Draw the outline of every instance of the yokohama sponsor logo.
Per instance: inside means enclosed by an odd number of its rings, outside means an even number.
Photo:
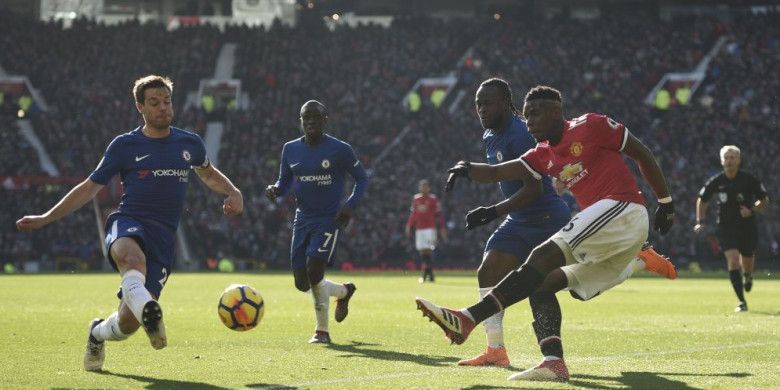
[[[329,174],[325,175],[317,175],[299,176],[299,180],[302,182],[325,181],[329,181],[331,180],[331,176],[332,175]]]
[[[186,178],[189,173],[189,169],[160,169],[156,170],[153,170],[152,173],[154,177],[173,177]]]

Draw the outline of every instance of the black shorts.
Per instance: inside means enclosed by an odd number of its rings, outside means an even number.
[[[756,224],[741,224],[739,225],[720,225],[718,228],[718,238],[722,250],[738,249],[742,256],[751,257],[755,255],[757,244],[757,238],[758,234]]]

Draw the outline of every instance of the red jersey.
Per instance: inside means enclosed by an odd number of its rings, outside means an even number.
[[[625,126],[604,115],[590,113],[577,118],[564,122],[563,136],[557,145],[550,145],[547,141],[539,144],[520,157],[535,177],[539,178],[544,174],[552,176],[561,181],[571,190],[581,210],[602,199],[610,199],[645,204],[635,178],[624,161],[621,153],[627,141],[628,131]]]
[[[432,194],[425,195],[419,193],[413,196],[410,214],[406,224],[407,229],[413,227],[418,230],[423,229],[436,228],[437,219],[440,227],[444,227],[444,220],[442,210],[439,202],[436,196]]]

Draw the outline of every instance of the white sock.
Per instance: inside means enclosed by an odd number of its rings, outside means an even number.
[[[347,294],[347,288],[342,284],[336,283],[327,279],[323,279],[325,282],[328,290],[328,295],[340,299],[344,298]]]
[[[504,346],[503,323],[504,311],[502,310],[483,321],[487,337],[488,346],[491,348],[498,348]],[[495,287],[479,288],[480,298],[483,298]]]
[[[92,336],[99,341],[109,340],[114,341],[123,340],[129,337],[129,335],[122,332],[118,323],[118,318],[119,314],[116,310],[105,320],[93,328],[91,332]]]
[[[122,276],[122,280],[121,284],[123,297],[125,303],[139,322],[142,322],[142,313],[144,305],[153,299],[151,295],[145,286],[145,276],[140,272],[136,270],[128,270]]]
[[[632,268],[633,272],[634,272],[646,269],[646,264],[644,261],[637,257],[630,264],[628,268]]]
[[[556,356],[545,356],[544,359],[544,361],[550,361],[557,360],[561,360],[561,358]]]
[[[327,282],[324,278],[317,285],[313,285],[311,289],[314,305],[316,321],[316,330],[328,332],[329,296]]]

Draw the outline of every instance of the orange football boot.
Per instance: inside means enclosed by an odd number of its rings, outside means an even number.
[[[671,262],[668,257],[661,255],[655,251],[650,243],[646,242],[643,246],[638,256],[645,264],[645,269],[669,279],[675,279],[677,275],[675,267]]]
[[[481,354],[475,357],[468,359],[460,360],[457,365],[466,366],[498,366],[505,367],[510,365],[510,363],[507,352],[505,347],[499,347],[495,348],[487,347],[487,349]]]

